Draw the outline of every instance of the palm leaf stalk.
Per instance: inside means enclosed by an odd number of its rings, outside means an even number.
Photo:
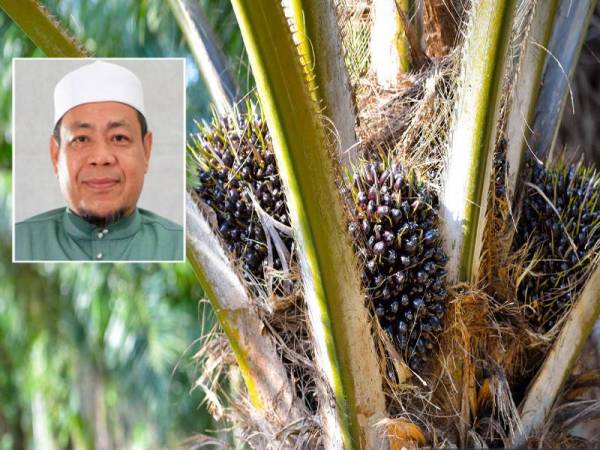
[[[0,6],[8,15],[23,31],[32,41],[40,49],[49,57],[82,57],[89,56],[85,48],[69,35],[67,31],[49,14],[45,7],[35,0],[0,0]]]
[[[195,1],[188,0],[167,0],[195,59],[218,113],[223,116],[230,112],[234,104],[237,104],[237,95],[238,89],[229,69],[221,46],[203,12]],[[244,104],[239,104],[237,108],[243,108]]]
[[[543,161],[551,158],[558,133],[561,118],[567,99],[570,94],[570,85],[585,38],[597,0],[579,0],[576,2],[564,1],[560,3],[558,13],[548,48],[548,56],[542,79],[542,87],[535,113],[535,119],[533,126],[532,151],[536,158]]]
[[[254,408],[274,425],[281,426],[302,418],[301,409],[295,396],[295,392],[288,379],[282,362],[276,351],[274,342],[264,332],[264,326],[255,311],[251,300],[223,250],[219,240],[215,236],[209,224],[189,193],[186,198],[187,234],[187,256],[200,281],[232,348],[247,388],[249,398]]]
[[[346,167],[350,167],[350,162],[355,160],[357,151],[355,127],[356,122],[355,109],[352,98],[349,74],[344,59],[344,51],[338,26],[336,12],[332,1],[306,0],[287,0],[287,4],[297,31],[294,35],[305,65],[314,75],[314,82],[316,86],[316,94],[322,105],[323,114],[329,118],[340,147],[338,152],[340,160]]]
[[[457,82],[454,118],[451,125],[451,132],[446,166],[442,181],[441,208],[443,221],[442,234],[448,261],[448,281],[451,285],[458,282],[473,282],[477,279],[485,225],[485,217],[501,99],[500,91],[506,71],[510,38],[516,7],[515,0],[505,0],[496,2],[479,1],[472,5],[461,63],[461,71]],[[448,371],[457,387],[457,393],[451,401],[459,415],[458,429],[460,442],[466,446],[468,429],[475,407],[475,368],[469,356],[475,344],[469,336],[461,336],[459,345],[464,352],[450,360]]]
[[[274,424],[280,426],[301,418],[301,407],[296,401],[294,391],[288,380],[285,369],[272,341],[263,334],[263,325],[256,311],[251,305],[251,300],[234,269],[227,261],[222,245],[204,216],[189,197],[186,207],[189,225],[187,231],[188,258],[209,299],[232,348],[252,404],[260,414]],[[235,96],[238,90],[227,67],[221,46],[201,10],[195,3],[187,0],[169,0],[169,4],[186,38],[206,83],[218,114],[222,116],[231,114],[234,106],[240,111],[244,107]],[[237,305],[231,302],[232,298],[238,301]]]
[[[543,365],[529,389],[521,406],[522,428],[522,433],[516,436],[513,444],[514,448],[525,444],[528,437],[543,425],[560,391],[571,372],[576,361],[600,314],[600,268],[596,268],[587,282],[581,294],[566,318],[565,324],[549,352]]]
[[[507,139],[506,158],[509,166],[508,181],[508,199],[511,204],[514,197],[524,158],[531,135],[530,131],[539,94],[542,88],[541,81],[545,61],[551,56],[546,54],[559,4],[558,0],[548,0],[541,2],[537,2],[531,20],[528,33],[523,37],[526,41],[521,52],[515,89],[507,118],[506,131],[505,135]]]
[[[495,2],[479,1],[473,5],[465,46],[461,74],[458,81],[455,117],[453,121],[442,191],[442,204],[446,252],[449,258],[448,269],[449,282],[472,281],[477,277],[483,238],[484,220],[487,204],[487,195],[490,184],[490,175],[497,132],[496,127],[500,104],[499,90],[502,85],[516,4],[516,0],[504,0]]]
[[[410,70],[410,52],[409,43],[405,32],[404,19],[408,24],[409,0],[373,0],[373,23],[371,33],[371,66],[376,75],[379,85],[384,88],[389,89],[397,87],[400,76]]]
[[[280,3],[276,0],[251,1],[235,0],[233,4],[273,142],[276,158],[286,192],[291,221],[297,243],[310,324],[315,342],[316,362],[328,382],[327,391],[333,393],[334,402],[324,401],[322,413],[325,444],[326,448],[381,448],[382,443],[373,426],[386,415],[382,383],[370,330],[368,315],[361,290],[358,267],[346,230],[342,205],[333,176],[335,172],[331,155],[331,142],[327,140],[323,124],[319,119],[318,106],[311,94],[307,74],[303,69]]]

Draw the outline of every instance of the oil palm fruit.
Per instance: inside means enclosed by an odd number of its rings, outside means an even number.
[[[435,334],[441,331],[447,293],[445,285],[447,255],[442,251],[438,226],[438,200],[436,195],[418,180],[415,172],[408,172],[397,165],[377,162],[363,164],[355,172],[352,191],[355,202],[355,209],[349,229],[355,238],[357,252],[364,262],[363,283],[375,314],[383,328],[395,343],[413,369],[421,368],[435,342]]]
[[[292,244],[291,236],[281,233],[272,220],[289,227],[289,217],[267,126],[263,118],[248,108],[249,112],[220,118],[215,116],[210,124],[199,124],[199,131],[193,138],[193,149],[198,165],[198,183],[195,190],[203,201],[215,211],[220,234],[234,258],[242,261],[244,278],[251,283],[265,279],[264,269],[269,263],[269,252],[273,269],[280,270],[284,267],[281,253],[276,248],[282,241],[289,254]],[[277,233],[280,239],[273,239],[272,233]],[[265,223],[265,215],[260,210],[270,217]]]
[[[518,286],[518,297],[521,302],[528,306],[525,310],[532,325],[543,331],[551,329],[571,304],[580,290],[586,273],[594,259],[600,234],[600,205],[599,201],[600,187],[597,173],[581,164],[569,165],[560,162],[554,167],[548,168],[536,163],[530,163],[531,171],[531,182],[526,193],[515,241],[517,249],[527,244],[527,252],[525,264],[528,270]]]

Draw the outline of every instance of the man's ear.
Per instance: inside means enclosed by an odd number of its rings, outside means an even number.
[[[152,149],[153,138],[152,133],[153,132],[148,131],[144,137],[143,140],[144,153],[145,165],[145,173],[147,172],[148,168],[149,161]]]
[[[59,147],[58,143],[56,139],[53,135],[51,135],[49,143],[49,150],[53,168],[55,175],[57,175],[58,171]]]

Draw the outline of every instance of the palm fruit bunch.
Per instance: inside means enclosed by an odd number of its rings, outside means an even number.
[[[447,294],[445,283],[447,257],[441,247],[440,232],[438,228],[438,197],[418,180],[415,173],[406,171],[398,165],[378,162],[363,165],[355,172],[352,191],[355,205],[355,213],[348,230],[356,238],[358,255],[365,261],[362,281],[375,314],[384,330],[395,343],[412,369],[419,369],[427,359],[435,341],[434,334],[441,331]]]
[[[527,317],[534,327],[543,331],[549,331],[575,299],[582,287],[586,273],[594,259],[600,234],[600,185],[597,173],[581,164],[573,165],[559,164],[553,168],[547,168],[538,163],[531,164],[531,182],[528,186],[515,239],[516,249],[527,245],[525,266],[528,270],[517,288],[518,299],[527,306],[526,311]]]
[[[204,203],[215,211],[220,235],[234,258],[242,262],[244,279],[251,283],[265,279],[264,269],[268,266],[276,270],[283,270],[281,249],[276,248],[283,243],[288,254],[292,246],[292,238],[278,231],[276,222],[290,226],[288,212],[273,152],[271,140],[265,120],[250,109],[246,114],[237,113],[223,118],[215,116],[210,124],[198,124],[199,131],[193,138],[193,151],[198,167],[198,184],[195,190]]]

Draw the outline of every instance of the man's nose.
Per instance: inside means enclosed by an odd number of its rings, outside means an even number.
[[[90,165],[113,165],[116,161],[115,155],[113,150],[109,144],[103,140],[98,140],[94,146],[90,154],[89,161]]]

